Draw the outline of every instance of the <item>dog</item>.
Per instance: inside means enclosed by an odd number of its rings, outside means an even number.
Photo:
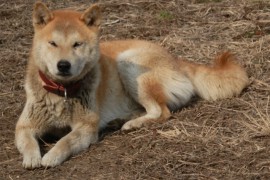
[[[59,165],[71,156],[80,152],[98,141],[98,132],[111,121],[117,119],[128,119],[122,127],[122,131],[128,131],[159,122],[166,121],[174,110],[178,109],[188,103],[192,96],[197,95],[206,100],[215,100],[237,96],[247,86],[249,81],[246,71],[236,63],[234,56],[226,52],[217,57],[212,66],[201,65],[175,58],[160,46],[149,42],[138,40],[124,40],[104,42],[99,42],[99,27],[101,23],[101,11],[98,4],[94,4],[83,12],[67,10],[49,10],[47,6],[41,2],[34,4],[33,17],[34,36],[26,73],[25,88],[27,101],[16,125],[15,142],[19,151],[23,156],[23,167],[29,169],[41,167],[53,167]],[[54,132],[67,127],[72,130],[63,137],[42,157],[39,145],[39,138],[49,131]]]

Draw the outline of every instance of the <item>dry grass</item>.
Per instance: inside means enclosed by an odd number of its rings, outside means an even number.
[[[61,166],[51,169],[38,169],[31,171],[24,170],[21,165],[22,160],[13,143],[15,123],[19,116],[25,101],[23,86],[24,73],[33,33],[31,25],[31,14],[33,1],[16,0],[5,2],[0,0],[0,103],[0,179],[74,179],[222,179],[270,179],[270,120],[269,116],[270,102],[270,20],[270,2],[266,0],[167,0],[122,0],[100,0],[104,13],[104,19],[101,31],[101,39],[106,40],[132,38],[149,40],[160,44],[173,54],[200,63],[209,63],[219,52],[229,50],[236,54],[241,64],[246,68],[250,77],[250,84],[240,97],[214,102],[208,102],[194,98],[193,102],[188,106],[174,113],[170,120],[163,124],[159,124],[126,134],[116,131],[112,133],[106,133],[103,139],[98,144],[91,146],[88,151],[70,159]],[[73,0],[57,1],[46,1],[53,9],[67,7],[78,10],[83,10],[88,7],[89,1],[77,1]]]
[[[252,137],[257,137],[270,136],[270,118],[269,113],[268,111],[270,110],[269,105],[269,100],[270,96],[268,96],[267,103],[265,107],[265,109],[260,110],[253,101],[252,104],[248,102],[245,102],[246,104],[255,110],[255,113],[250,114],[244,113],[243,114],[245,117],[246,121],[241,121],[242,124],[248,128],[248,130],[246,133],[247,136]]]

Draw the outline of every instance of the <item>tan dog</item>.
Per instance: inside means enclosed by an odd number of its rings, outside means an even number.
[[[171,110],[175,110],[186,104],[195,93],[206,100],[215,100],[240,94],[242,90],[248,83],[248,78],[245,70],[235,63],[233,58],[229,53],[225,53],[216,59],[212,68],[176,59],[159,46],[148,42],[135,40],[117,41],[99,43],[100,10],[97,5],[93,5],[83,13],[65,10],[50,11],[43,3],[36,3],[33,15],[33,23],[35,31],[32,50],[28,64],[25,86],[27,101],[16,127],[16,146],[23,156],[23,164],[24,168],[52,167],[60,164],[70,156],[88,148],[90,144],[97,142],[99,129],[104,127],[109,122],[115,119],[131,119],[123,125],[122,130],[129,130],[160,121],[166,120],[170,115]],[[37,139],[46,132],[70,126],[71,131],[57,142],[53,148],[42,157]]]

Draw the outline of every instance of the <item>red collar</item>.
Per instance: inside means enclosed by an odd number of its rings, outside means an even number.
[[[62,84],[55,82],[54,82],[46,77],[44,73],[42,73],[39,69],[39,75],[43,82],[44,82],[43,87],[43,88],[49,92],[56,94],[60,96],[67,97],[71,97],[75,95],[78,90],[81,86],[81,82],[79,81],[73,84],[66,86],[65,86]],[[66,96],[65,94],[66,91]]]

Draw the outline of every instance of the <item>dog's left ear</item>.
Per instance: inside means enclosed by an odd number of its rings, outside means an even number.
[[[91,26],[99,26],[101,22],[101,11],[99,5],[95,4],[93,5],[86,10],[82,15],[80,19],[88,26],[90,27]]]

